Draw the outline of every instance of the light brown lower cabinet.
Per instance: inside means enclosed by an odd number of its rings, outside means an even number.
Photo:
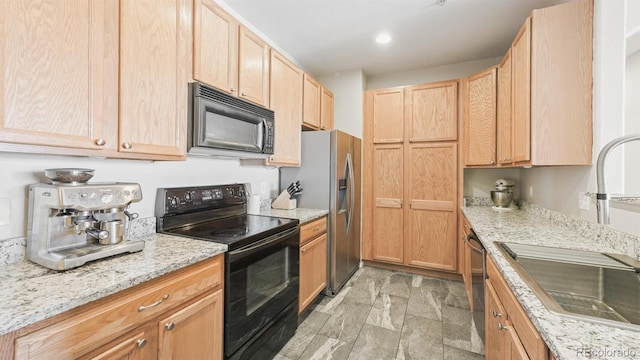
[[[300,245],[300,260],[299,277],[300,281],[299,290],[299,313],[303,312],[316,298],[325,288],[327,283],[327,219],[324,217],[307,224],[301,226]]]
[[[492,260],[487,256],[487,274],[488,278],[485,283],[485,359],[490,360],[519,359],[544,360],[549,360],[549,351],[544,341],[533,325],[522,307],[519,303],[498,271]]]
[[[15,340],[14,359],[162,359],[222,359],[223,325],[223,288],[224,254],[210,259],[120,292],[47,320],[45,326],[35,324],[20,331]]]

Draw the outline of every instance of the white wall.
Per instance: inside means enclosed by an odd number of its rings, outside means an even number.
[[[492,66],[497,65],[501,59],[500,57],[486,59],[466,62],[435,67],[392,73],[367,77],[367,90],[394,87],[399,86],[420,84],[461,78]]]
[[[159,162],[135,160],[103,159],[76,157],[26,154],[0,153],[0,197],[8,208],[10,218],[9,225],[0,225],[0,240],[26,236],[26,223],[28,204],[28,184],[46,181],[42,172],[47,168],[59,168],[78,167],[95,169],[95,175],[89,182],[138,182],[141,186],[144,198],[141,202],[132,204],[131,211],[139,213],[141,218],[154,216],[155,196],[158,187],[168,187],[250,182],[255,193],[260,191],[262,182],[266,190],[265,197],[276,197],[279,184],[277,169],[257,166],[240,166],[237,160],[225,160],[209,158],[189,158],[185,161]]]
[[[625,134],[640,134],[640,51],[638,51],[626,58],[625,97]],[[640,142],[631,142],[624,145],[625,170],[624,187],[625,193],[632,194],[640,194],[640,167],[639,163],[640,155]]]
[[[318,77],[318,81],[321,83],[334,94],[334,128],[345,132],[360,138],[363,138],[363,94],[366,84],[366,79],[362,69],[356,69]]]

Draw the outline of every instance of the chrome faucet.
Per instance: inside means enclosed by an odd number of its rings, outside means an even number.
[[[604,167],[606,158],[610,151],[619,145],[632,141],[640,141],[640,134],[631,134],[614,139],[605,145],[600,152],[597,161],[597,167],[596,171],[597,181],[597,192],[596,197],[597,201],[596,205],[597,207],[598,223],[603,224],[610,224],[609,205],[609,201],[613,196],[607,193],[605,184]],[[637,197],[635,196],[627,196],[630,197]]]

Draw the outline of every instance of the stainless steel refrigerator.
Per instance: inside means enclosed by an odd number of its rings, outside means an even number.
[[[301,168],[280,168],[280,181],[281,189],[286,189],[293,181],[299,181],[304,190],[298,200],[298,208],[329,209],[327,236],[328,234],[328,284],[325,293],[332,296],[336,294],[359,267],[360,259],[361,223],[361,139],[337,130],[331,131],[307,131],[302,133]]]

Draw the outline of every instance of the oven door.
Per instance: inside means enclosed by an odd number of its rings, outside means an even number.
[[[279,233],[244,247],[227,253],[225,295],[225,354],[228,358],[241,348],[246,348],[253,342],[255,334],[262,333],[265,327],[272,325],[273,319],[292,303],[297,300],[299,288],[299,228],[297,227]],[[298,311],[296,306],[293,311]]]

